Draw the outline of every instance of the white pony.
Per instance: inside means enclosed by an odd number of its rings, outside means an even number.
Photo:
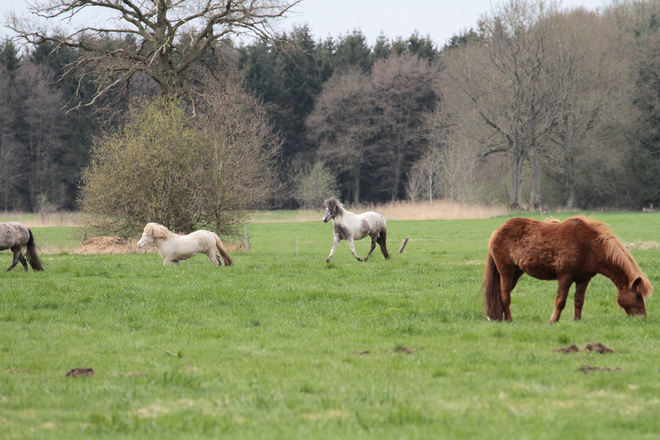
[[[200,230],[187,235],[179,235],[172,232],[164,226],[156,223],[148,223],[145,227],[142,236],[137,245],[137,247],[141,249],[150,243],[154,244],[164,261],[164,267],[172,263],[178,266],[180,265],[179,261],[191,258],[199,253],[204,253],[215,265],[221,265],[220,259],[216,255],[216,250],[219,252],[226,266],[232,266],[233,262],[230,256],[222,244],[218,235],[212,232],[204,230]]]
[[[326,263],[329,263],[336,250],[339,243],[342,239],[348,242],[352,255],[359,261],[367,261],[378,243],[385,258],[390,259],[386,246],[386,232],[387,230],[385,218],[381,215],[375,212],[368,212],[357,215],[344,209],[343,205],[334,197],[324,201],[326,210],[323,220],[326,223],[332,219],[334,230],[334,238],[333,245]],[[354,245],[354,240],[359,240],[368,236],[371,236],[371,248],[367,256],[363,259],[357,255]]]

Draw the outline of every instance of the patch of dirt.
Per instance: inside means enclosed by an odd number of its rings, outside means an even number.
[[[86,240],[79,245],[72,253],[77,255],[98,254],[120,254],[136,252],[137,250],[131,243],[118,237],[93,237]]]
[[[567,353],[578,352],[580,351],[578,347],[576,345],[572,345],[569,347],[561,348],[553,351],[560,353]]]
[[[399,346],[401,347],[397,347],[395,351],[398,352],[407,354],[411,354],[415,352],[415,350],[414,349],[410,349],[404,346]]]
[[[584,350],[588,352],[601,353],[603,354],[608,353],[613,353],[614,351],[600,343],[597,342],[593,343],[588,343]],[[578,352],[581,350],[575,345],[571,345],[570,347],[560,348],[552,351],[560,353],[569,353]]]
[[[581,371],[585,374],[586,374],[597,371],[624,371],[620,368],[602,367],[598,367],[586,365],[584,365],[579,368],[580,372]]]
[[[613,353],[614,351],[600,343],[595,342],[597,343],[588,343],[585,348],[585,350],[589,352],[604,353]]]
[[[629,250],[641,250],[660,249],[660,244],[656,241],[649,241],[637,240],[634,242],[628,243],[624,243],[625,247]]]
[[[94,370],[91,368],[86,368],[82,367],[84,368],[75,368],[66,373],[65,377],[74,377],[72,378],[81,377],[94,377]]]
[[[364,350],[366,351],[356,352],[355,352],[356,354],[361,355],[365,355],[370,353],[370,351],[368,350]]]

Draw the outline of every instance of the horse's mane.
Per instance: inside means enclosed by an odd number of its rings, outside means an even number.
[[[331,198],[324,201],[324,204],[326,207],[331,213],[334,219],[341,211],[343,208],[343,204],[335,197],[331,197]]]
[[[593,231],[598,235],[598,239],[603,245],[607,257],[610,261],[623,269],[629,281],[635,280],[638,277],[642,280],[639,288],[640,294],[644,297],[650,296],[653,288],[649,281],[623,243],[614,235],[606,224],[597,220],[578,216],[567,220],[577,219],[582,221]]]
[[[148,223],[146,227],[145,225],[145,230],[149,227],[151,228],[151,232],[152,236],[156,237],[160,237],[164,238],[168,236],[175,235],[177,234],[175,234],[166,227],[163,225],[156,223]]]

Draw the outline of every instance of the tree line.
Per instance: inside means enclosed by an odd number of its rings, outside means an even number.
[[[169,80],[158,82],[158,72],[113,70],[104,78],[76,74],[64,75],[84,59],[85,68],[104,61],[87,55],[90,47],[62,47],[56,37],[38,40],[20,55],[11,41],[1,44],[0,58],[0,210],[78,209],[80,177],[89,163],[93,137],[107,124],[121,125],[121,111],[128,108],[127,96],[152,97],[184,89],[188,112],[196,115],[198,98],[204,95],[205,76],[238,77],[243,88],[263,103],[265,116],[282,141],[276,155],[270,154],[277,179],[267,203],[274,207],[318,206],[324,197],[337,194],[344,202],[365,203],[412,199],[450,198],[471,203],[506,203],[516,208],[549,206],[587,209],[616,207],[633,209],[660,204],[660,81],[660,0],[615,1],[596,12],[581,8],[562,9],[558,3],[541,0],[510,0],[493,7],[477,24],[440,46],[420,34],[392,39],[382,35],[370,46],[361,31],[316,40],[308,26],[236,47],[228,40],[213,39],[189,63],[197,68],[176,77],[177,68],[162,74]],[[130,52],[140,66],[151,46],[136,39],[103,34],[94,41],[108,53]],[[172,45],[173,59],[182,60],[192,52],[180,49],[183,39]]]

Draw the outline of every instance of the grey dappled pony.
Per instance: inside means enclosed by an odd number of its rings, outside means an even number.
[[[42,271],[43,267],[41,262],[38,256],[37,249],[31,230],[22,224],[17,222],[9,222],[7,223],[0,223],[0,251],[10,249],[13,253],[13,260],[7,271],[11,271],[20,261],[25,271],[29,271],[27,263],[29,263],[33,270]],[[22,251],[24,247],[26,250],[25,258]]]
[[[367,261],[378,243],[385,258],[390,259],[386,246],[386,236],[387,228],[385,218],[381,215],[375,212],[366,212],[362,214],[355,214],[345,209],[338,199],[334,197],[324,201],[326,211],[323,220],[326,223],[332,219],[334,229],[334,238],[332,250],[325,263],[329,263],[336,250],[338,245],[341,240],[347,240],[352,254],[358,261]],[[358,256],[355,250],[354,244],[354,240],[359,240],[368,236],[371,236],[371,249],[364,259]]]

